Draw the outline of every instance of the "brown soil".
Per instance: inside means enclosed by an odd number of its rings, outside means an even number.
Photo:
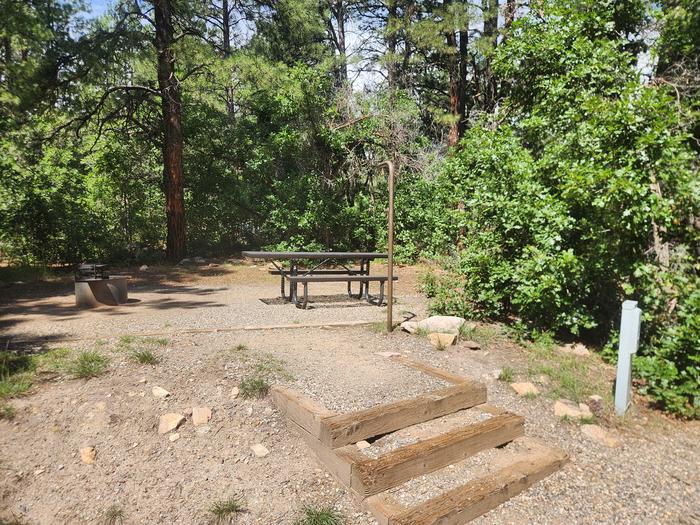
[[[5,339],[30,341],[29,350],[47,339],[55,339],[49,346],[70,346],[74,352],[95,348],[111,358],[108,373],[89,380],[71,379],[64,374],[41,375],[27,395],[10,401],[17,411],[14,421],[0,420],[0,519],[14,516],[29,524],[102,524],[108,507],[122,508],[125,524],[202,524],[212,522],[211,504],[236,494],[244,499],[246,510],[234,519],[235,524],[292,524],[305,504],[335,506],[349,525],[368,525],[374,522],[327,473],[299,437],[286,426],[270,399],[247,400],[230,395],[243,379],[262,369],[272,382],[288,385],[314,398],[334,411],[349,411],[401,399],[437,388],[444,383],[375,353],[394,351],[487,383],[490,402],[526,417],[526,434],[571,453],[571,462],[561,471],[479,519],[477,523],[695,523],[700,513],[699,425],[669,420],[650,412],[635,413],[632,420],[613,432],[622,440],[618,448],[608,448],[583,436],[577,424],[559,421],[552,413],[552,400],[543,395],[535,399],[517,398],[508,385],[494,379],[505,365],[521,371],[527,362],[524,350],[500,337],[484,343],[480,352],[458,345],[437,353],[425,338],[404,333],[384,334],[371,325],[342,328],[303,328],[303,324],[354,320],[383,321],[386,309],[341,299],[343,285],[321,287],[314,293],[328,296],[306,312],[287,304],[266,304],[259,299],[277,297],[280,282],[258,266],[234,265],[209,269],[149,269],[147,274],[130,270],[136,277],[129,296],[140,301],[122,307],[80,311],[71,306],[70,282],[9,287],[0,310],[2,334]],[[395,491],[409,505],[467,479],[476,472],[467,461]],[[157,365],[138,365],[120,345],[119,335],[163,332],[168,343],[155,351],[163,358]],[[426,305],[413,286],[421,269],[401,268],[396,313],[424,315]],[[183,414],[187,419],[174,433],[158,434],[159,416],[172,412]],[[417,438],[430,424],[377,441],[375,446],[394,447],[396,440]],[[191,416],[192,407],[209,406],[214,414],[207,425],[195,428]],[[86,446],[96,447],[95,463],[82,463],[79,450]],[[298,329],[242,330],[247,327],[297,323]],[[256,458],[249,446],[261,443],[270,455]],[[155,385],[171,393],[163,400],[151,394]],[[487,453],[471,462],[489,461]]]

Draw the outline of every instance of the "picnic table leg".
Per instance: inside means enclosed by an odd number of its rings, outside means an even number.
[[[369,282],[364,282],[366,283],[361,283],[361,293],[364,288],[364,290],[362,294],[362,298],[368,301],[369,301]],[[364,266],[364,275],[369,275],[370,273],[370,261],[368,258]]]
[[[384,298],[384,281],[380,282],[380,292],[378,301],[377,306],[382,306]]]
[[[296,306],[297,302],[297,283],[290,283],[290,299]],[[290,275],[295,276],[298,274],[297,270],[298,270],[296,262],[297,261],[291,260]]]
[[[307,308],[308,302],[308,283],[306,282],[303,283],[304,293],[304,298],[302,308],[305,309]]]
[[[284,274],[281,270],[280,273],[280,281],[281,279],[280,286],[280,294],[282,299],[286,301],[287,299],[285,291],[284,280]]]

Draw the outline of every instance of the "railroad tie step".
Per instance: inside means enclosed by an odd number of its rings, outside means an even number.
[[[463,460],[481,451],[500,446],[524,435],[523,420],[522,416],[506,413],[476,423],[463,426],[393,450],[373,459],[361,453],[355,445],[349,445],[335,450],[336,454],[352,464],[351,479],[351,489],[362,498],[387,490],[415,477],[430,473],[446,466]]]

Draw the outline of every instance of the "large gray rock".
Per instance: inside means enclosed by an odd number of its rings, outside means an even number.
[[[402,329],[403,329],[410,333],[420,330],[429,333],[438,333],[459,334],[459,330],[466,320],[462,318],[454,316],[432,316],[419,322],[407,321],[401,324]]]

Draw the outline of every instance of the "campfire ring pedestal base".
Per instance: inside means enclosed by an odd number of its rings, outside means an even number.
[[[76,306],[79,308],[92,308],[104,305],[115,306],[127,302],[128,298],[127,281],[129,277],[123,276],[110,276],[109,278],[101,279],[92,279],[76,280],[75,285],[75,294]]]

